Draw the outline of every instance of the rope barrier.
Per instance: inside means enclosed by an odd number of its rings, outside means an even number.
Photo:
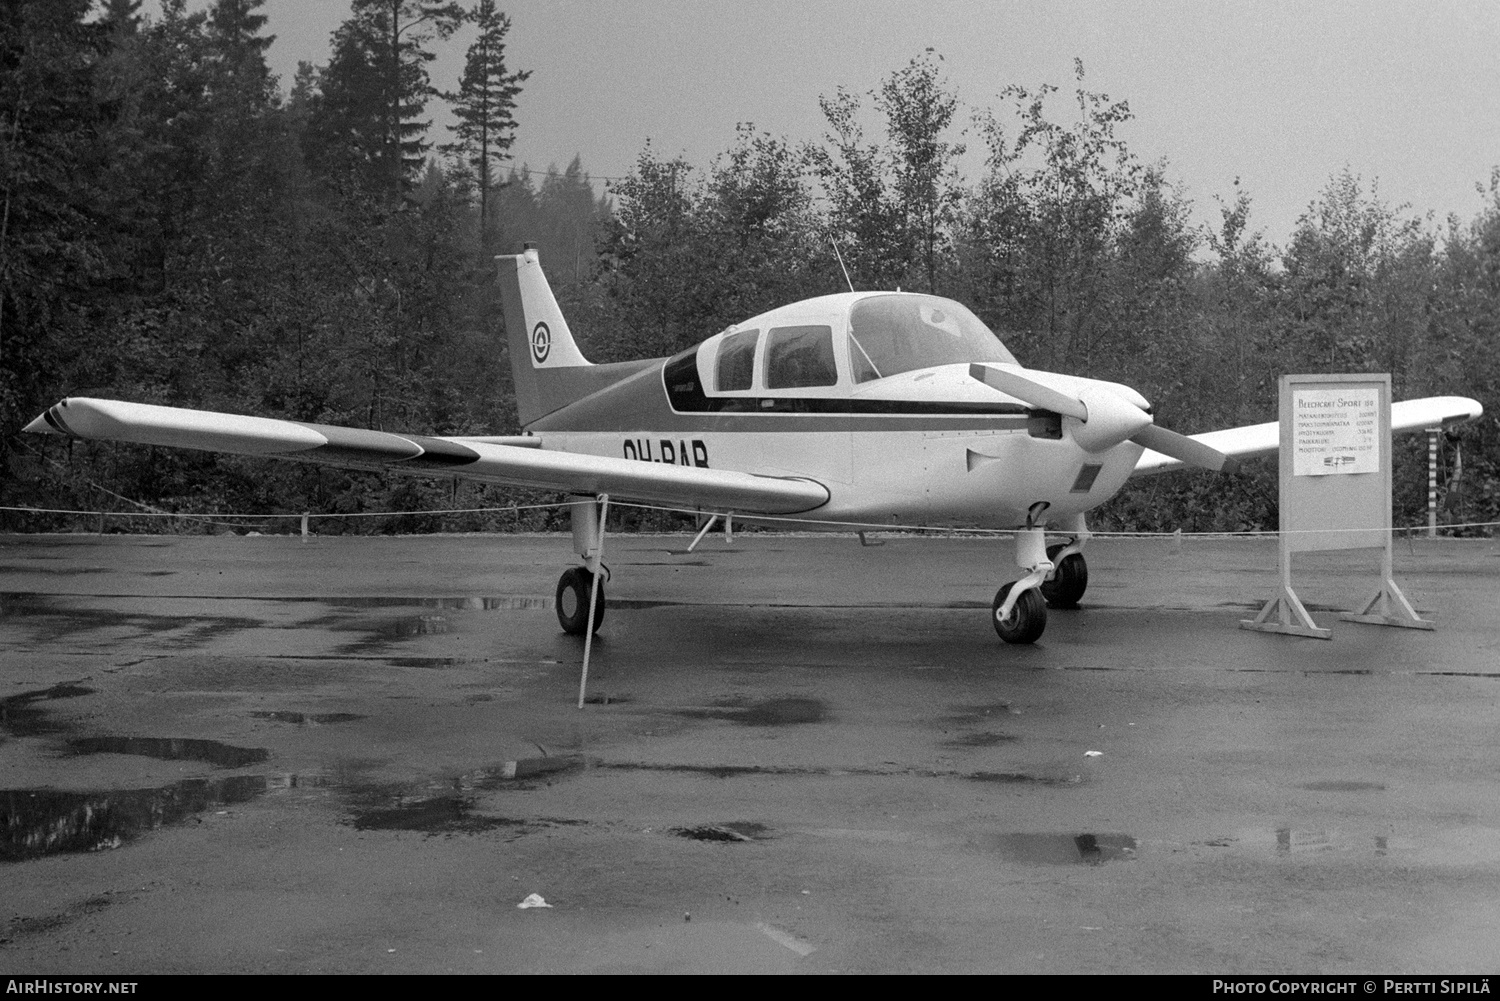
[[[342,512],[272,513],[267,514],[253,513],[168,512],[160,511],[110,511],[42,508],[19,506],[0,506],[0,511],[78,515],[131,518],[158,517],[196,519],[299,519],[305,516],[321,519],[330,518],[391,517],[409,515],[429,515],[510,512],[534,509],[566,507],[566,502],[490,507],[395,511]]]
[[[564,508],[570,506],[568,501],[519,505],[421,510],[272,514],[144,511],[108,511],[17,506],[0,506],[0,512],[85,516],[93,518],[176,518],[222,524],[241,519],[337,519],[503,513]],[[851,532],[872,531],[994,537],[1009,537],[1015,530],[933,525],[893,525],[886,523],[840,521],[792,516],[764,515],[735,512],[742,521],[823,527]],[[1091,538],[1200,538],[1274,538],[1284,534],[1276,530],[1198,531],[1090,531]],[[697,516],[725,513],[692,508],[612,500],[610,506]],[[1500,528],[1500,521],[1439,524],[1441,530]],[[1427,533],[1429,525],[1393,526],[1392,535]],[[1286,534],[1341,532],[1370,532],[1368,528],[1303,530]]]

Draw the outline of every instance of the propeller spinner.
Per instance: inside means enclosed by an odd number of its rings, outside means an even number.
[[[1034,407],[1053,411],[1079,421],[1073,429],[1073,439],[1088,452],[1100,452],[1128,440],[1191,465],[1215,471],[1234,472],[1238,466],[1235,459],[1194,439],[1155,425],[1150,414],[1134,403],[1098,384],[1090,385],[1075,396],[1060,392],[1014,370],[974,364],[969,367],[971,377]]]

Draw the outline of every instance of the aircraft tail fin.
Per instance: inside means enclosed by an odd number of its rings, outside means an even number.
[[[565,385],[576,380],[544,376],[564,370],[595,367],[581,354],[542,269],[537,252],[528,247],[521,255],[497,255],[498,277],[520,423],[524,426],[577,398]]]

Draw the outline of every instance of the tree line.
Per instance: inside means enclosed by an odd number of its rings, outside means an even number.
[[[15,432],[61,395],[93,395],[431,434],[506,433],[517,429],[490,257],[534,243],[585,352],[597,362],[670,354],[761,310],[847,286],[929,291],[968,303],[1028,365],[1124,381],[1148,395],[1162,424],[1186,433],[1275,419],[1276,379],[1285,372],[1391,371],[1397,397],[1461,393],[1481,400],[1491,413],[1444,446],[1445,521],[1493,522],[1500,510],[1496,337],[1500,323],[1500,169],[1489,178],[1475,216],[1438,221],[1383,201],[1375,185],[1342,170],[1316,195],[1283,248],[1253,227],[1251,194],[1237,186],[1217,203],[1217,224],[1200,229],[1166,162],[1142,162],[1124,140],[1129,104],[1090,89],[1080,62],[1070,86],[1008,86],[990,108],[967,105],[945,79],[941,57],[925,51],[868,89],[822,96],[824,135],[801,144],[742,123],[731,146],[705,167],[643,147],[629,175],[600,196],[579,160],[539,175],[508,161],[527,74],[506,63],[507,18],[488,0],[471,5],[405,0],[354,0],[323,65],[303,65],[284,92],[267,70],[263,0],[217,0],[204,12],[167,0],[158,16],[142,16],[139,0],[23,0],[0,11],[0,137],[4,187],[0,229],[0,504],[95,509],[127,505],[195,512],[393,511],[506,504],[517,492],[186,452],[44,441]],[[1185,471],[1135,482],[1093,518],[1100,529],[1267,530],[1277,523],[1274,461],[1232,478]],[[1426,442],[1402,440],[1396,472],[1398,525],[1423,520]],[[549,515],[375,519],[372,529],[549,527]],[[460,81],[443,91],[428,76],[435,46],[468,21],[476,29]],[[428,109],[439,95],[455,107],[456,124],[437,140]],[[0,513],[7,528],[60,527],[68,519]],[[962,176],[970,146],[984,155],[979,177]]]

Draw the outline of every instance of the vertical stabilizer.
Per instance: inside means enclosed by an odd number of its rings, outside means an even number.
[[[572,400],[571,392],[553,400],[558,381],[541,374],[550,370],[593,366],[579,351],[540,265],[538,253],[529,247],[521,255],[497,255],[498,275],[520,423],[524,426]]]
[[[647,359],[596,365],[588,361],[579,350],[541,268],[537,252],[529,247],[523,254],[497,256],[498,279],[507,334],[519,421],[523,428],[586,397],[606,389],[646,369],[660,366],[664,359]],[[555,418],[552,424],[554,431],[563,427]]]

